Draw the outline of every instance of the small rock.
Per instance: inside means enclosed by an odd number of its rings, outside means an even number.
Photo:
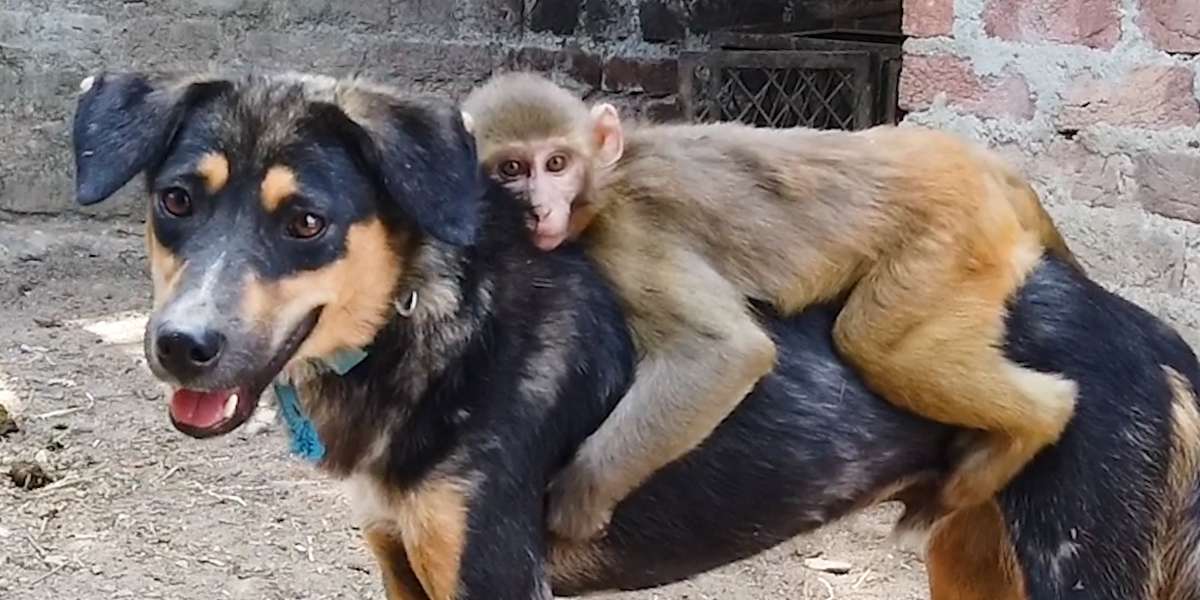
[[[59,328],[63,326],[63,322],[59,319],[55,318],[50,318],[34,317],[33,320],[36,325],[43,328]]]
[[[44,487],[54,480],[40,465],[26,461],[19,461],[12,464],[9,473],[9,477],[14,484],[19,488],[27,490],[34,490]]]
[[[850,563],[819,558],[805,559],[803,564],[810,569],[827,573],[840,575],[849,573],[852,567]]]
[[[18,426],[7,410],[3,405],[0,405],[0,439],[11,434],[19,432],[20,430]]]

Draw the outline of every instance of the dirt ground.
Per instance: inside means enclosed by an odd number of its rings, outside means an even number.
[[[191,599],[383,599],[372,563],[346,518],[346,505],[335,483],[288,454],[282,431],[262,412],[262,419],[226,437],[202,442],[180,435],[169,425],[162,396],[141,361],[140,326],[149,297],[140,229],[126,223],[0,218],[0,403],[12,414],[21,431],[0,436],[0,597],[10,600]],[[670,587],[636,593],[596,596],[608,600],[925,599],[923,567],[917,557],[888,543],[894,508],[885,506],[787,543],[769,553]],[[7,475],[20,460],[40,464],[55,481],[36,491],[20,490]],[[809,569],[803,561],[815,557],[850,563],[850,572],[838,575]]]

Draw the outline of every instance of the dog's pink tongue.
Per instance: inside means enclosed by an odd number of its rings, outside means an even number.
[[[215,426],[224,419],[224,410],[226,402],[234,392],[230,391],[206,392],[181,389],[174,392],[170,402],[170,412],[176,422],[203,429]]]

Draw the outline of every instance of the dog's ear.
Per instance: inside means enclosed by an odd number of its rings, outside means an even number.
[[[460,111],[448,103],[425,102],[401,99],[382,92],[360,91],[340,97],[339,107],[357,127],[365,158],[392,204],[421,231],[446,243],[458,246],[472,245],[477,238],[482,219],[484,187],[473,138],[467,131]]]
[[[82,94],[79,99],[74,119],[72,136],[76,170],[76,200],[81,205],[95,204],[109,197],[139,173],[161,161],[170,141],[190,106],[231,87],[229,81],[209,80],[173,81],[155,80],[138,73],[108,73],[87,78],[81,84]]]

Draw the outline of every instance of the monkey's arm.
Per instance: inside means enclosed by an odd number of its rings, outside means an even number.
[[[577,539],[591,537],[606,525],[615,505],[657,470],[700,444],[775,364],[775,345],[747,309],[743,294],[701,258],[672,244],[664,244],[666,256],[647,260],[646,255],[624,254],[624,260],[601,260],[628,307],[632,327],[644,352],[629,390],[600,428],[583,443],[574,459],[551,486],[550,528],[562,536]]]

